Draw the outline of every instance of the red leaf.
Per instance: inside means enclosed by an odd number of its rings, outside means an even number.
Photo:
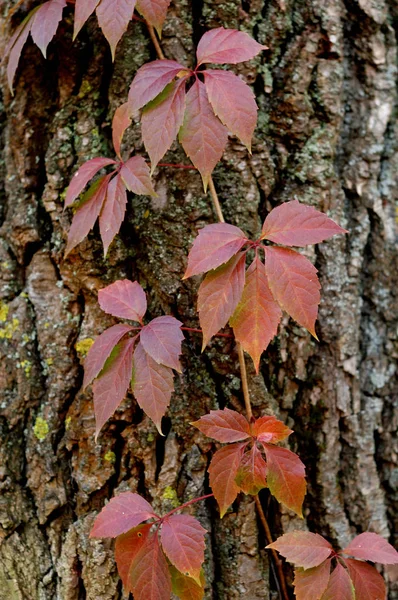
[[[157,60],[146,64],[138,70],[130,88],[128,100],[131,112],[135,112],[147,104],[159,95],[170,82],[182,71],[188,71],[185,67],[177,62],[172,60]]]
[[[115,546],[115,558],[117,565],[118,573],[122,581],[125,590],[128,591],[128,576],[131,566],[140,550],[148,538],[152,524],[148,523],[149,524],[140,525],[128,531],[127,533],[119,535],[116,539]]]
[[[258,374],[260,358],[262,353],[276,334],[282,314],[270,291],[264,266],[257,255],[246,273],[246,281],[241,299],[230,321],[230,325],[233,327],[236,339],[241,343],[244,350],[249,353],[253,360],[256,370]]]
[[[197,49],[197,54],[198,66],[205,63],[222,64],[227,63],[234,64],[250,60],[263,50],[267,49],[267,47],[258,43],[246,33],[231,29],[227,29],[220,27],[207,32],[202,36]]]
[[[142,138],[146,149],[151,159],[151,173],[175,140],[183,122],[185,107],[185,78],[177,81],[170,83],[160,95],[148,105],[144,108],[141,121],[142,129]]]
[[[162,29],[167,13],[168,8],[170,4],[170,0],[137,0],[137,5],[136,7],[138,11],[144,18],[147,22],[155,28],[160,36],[161,36]]]
[[[116,164],[114,160],[102,157],[97,157],[84,163],[74,175],[68,188],[65,201],[65,208],[71,205],[81,193],[88,183],[96,174],[101,169],[112,164]]]
[[[283,309],[294,319],[305,328],[317,339],[315,327],[320,299],[320,286],[316,269],[307,258],[290,249],[274,247],[265,247],[265,253],[266,257],[265,268],[271,290],[274,297]]]
[[[201,585],[199,585],[191,578],[184,575],[178,571],[175,567],[171,566],[170,571],[172,579],[172,590],[175,595],[177,595],[180,600],[203,600],[204,592],[205,581],[203,571],[201,573]]]
[[[330,577],[328,586],[321,600],[354,600],[355,598],[354,588],[348,572],[338,562],[335,569],[332,573]]]
[[[84,374],[83,389],[85,389],[97,376],[101,371],[106,361],[109,357],[113,349],[121,339],[125,335],[133,329],[129,325],[123,324],[118,324],[109,328],[99,335],[90,349],[84,363]]]
[[[83,26],[90,16],[94,11],[98,4],[99,4],[100,0],[76,0],[75,3],[74,28],[73,39],[74,41]]]
[[[235,226],[224,223],[218,223],[206,226],[200,230],[194,242],[188,257],[188,265],[185,273],[183,279],[205,272],[215,269],[232,258],[246,243],[247,239],[242,231]]]
[[[190,423],[207,436],[224,443],[241,441],[250,437],[250,427],[248,422],[244,416],[235,411],[226,408],[222,410],[212,410],[197,421]]]
[[[23,48],[29,35],[29,34],[34,16],[41,6],[37,6],[28,14],[16,30],[8,43],[4,51],[3,60],[9,55],[7,70],[8,85],[13,96],[13,82]]]
[[[356,600],[386,600],[386,589],[383,577],[379,574],[375,568],[367,563],[352,559],[345,559],[345,562],[348,568],[351,580],[354,586]]]
[[[231,504],[233,503],[240,490],[235,481],[235,480],[244,450],[245,444],[231,444],[220,449],[214,453],[208,470],[209,474],[210,485],[220,508],[220,517],[222,518]]]
[[[297,455],[287,449],[267,444],[262,444],[265,450],[267,463],[267,481],[270,491],[276,498],[280,502],[295,512],[298,516],[302,517],[302,505],[306,491],[305,470],[304,465]],[[316,566],[316,564],[312,564],[311,566]]]
[[[136,556],[129,573],[129,588],[133,592],[135,600],[170,600],[171,592],[171,579],[167,561],[160,547],[157,534],[152,534],[146,541]]]
[[[251,449],[243,455],[237,474],[235,481],[241,490],[246,494],[257,495],[261,489],[267,487],[267,479],[266,481],[267,467],[261,453],[254,444]]]
[[[113,414],[126,395],[132,375],[133,363],[133,351],[137,336],[133,338],[127,338],[121,341],[113,350],[109,358],[106,362],[103,370],[93,384],[94,411],[95,413],[96,427],[95,440],[97,440],[100,431],[105,423]]]
[[[153,518],[158,518],[151,506],[146,500],[137,494],[129,492],[123,492],[110,500],[101,511],[95,520],[94,525],[90,533],[90,537],[102,538],[103,537],[115,537],[126,532],[147,520]]]
[[[295,594],[296,600],[320,600],[328,585],[330,577],[331,560],[329,559],[315,567],[306,570],[298,569],[295,570],[295,578],[293,583],[295,587]]]
[[[129,112],[129,106],[127,102],[118,107],[115,112],[112,125],[112,135],[114,148],[117,155],[121,160],[121,144],[124,133],[131,124],[131,118]]]
[[[177,514],[166,518],[162,524],[161,533],[161,543],[164,551],[169,560],[179,571],[187,576],[191,577],[200,585],[200,575],[202,563],[204,562],[204,555],[205,543],[204,538],[206,531],[195,518],[189,515]]]
[[[273,416],[263,416],[256,420],[252,427],[252,432],[253,436],[257,437],[258,441],[262,443],[270,443],[275,444],[287,438],[293,431],[288,428],[284,423],[278,420]]]
[[[170,401],[171,395],[174,389],[173,379],[174,379],[172,370],[168,367],[157,364],[144,350],[141,343],[139,343],[134,353],[133,392],[136,399],[139,405],[155,424],[160,434],[163,435],[161,429],[161,420],[165,413]]]
[[[101,309],[107,313],[117,317],[139,322],[141,323],[147,308],[146,294],[138,282],[132,282],[126,279],[117,281],[110,285],[102,289],[98,293],[98,298]]]
[[[32,21],[31,30],[32,39],[42,52],[45,59],[48,45],[57,32],[58,25],[62,18],[63,9],[66,7],[66,0],[50,0],[40,6]]]
[[[398,552],[382,537],[375,533],[369,532],[365,532],[355,537],[350,543],[342,552],[361,559],[384,564],[398,564]]]
[[[146,195],[157,196],[151,182],[149,169],[147,164],[141,156],[134,156],[127,161],[121,168],[120,174],[128,190],[139,195]]]
[[[100,232],[104,248],[104,256],[105,258],[108,250],[114,238],[119,231],[125,215],[127,200],[126,190],[119,173],[110,182],[108,186],[106,200],[101,211],[99,220]]]
[[[154,319],[142,329],[140,338],[143,348],[152,358],[157,363],[174,369],[181,373],[181,366],[179,360],[179,356],[181,353],[181,342],[185,338],[181,330],[182,323],[173,317],[169,316],[162,316]]]
[[[251,152],[251,142],[257,122],[257,112],[258,108],[256,103],[254,94],[248,85],[237,76],[229,71],[217,70],[206,70],[204,72],[206,89],[209,101],[216,115],[232,134],[236,135]]]
[[[226,146],[228,139],[227,129],[215,115],[208,99],[205,85],[197,79],[186,95],[186,107],[184,121],[179,133],[179,139],[187,155],[192,161],[194,165],[199,171],[202,177],[205,191],[207,190],[207,186],[212,172],[217,163],[220,159]]]
[[[198,308],[200,324],[203,331],[203,338],[202,351],[213,336],[222,328],[226,325],[229,319],[234,312],[241,298],[245,281],[245,255],[240,254],[231,258],[229,262],[217,268],[217,270],[208,273],[199,288],[198,295]]]
[[[296,566],[308,569],[318,566],[329,557],[333,550],[332,546],[320,535],[304,531],[293,531],[280,537],[266,548],[272,548],[276,550],[290,562]]]
[[[100,4],[97,7],[96,12],[99,24],[103,32],[111,47],[112,58],[114,61],[116,47],[122,36],[127,31],[128,25],[133,16],[136,0],[101,0]]]
[[[309,244],[317,244],[339,233],[349,233],[324,214],[309,206],[301,204],[296,200],[283,203],[283,204],[273,209],[265,220],[262,230],[262,239],[267,239],[277,243],[289,246],[305,246]]]

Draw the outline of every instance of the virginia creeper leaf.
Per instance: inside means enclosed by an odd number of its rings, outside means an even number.
[[[111,159],[102,157],[97,157],[84,163],[74,175],[67,190],[65,201],[65,208],[71,205],[81,193],[88,183],[96,174],[99,170],[107,166],[115,163],[115,161]]]
[[[223,447],[215,452],[213,456],[208,470],[209,474],[210,485],[220,508],[220,518],[224,516],[227,510],[234,501],[240,490],[235,481],[237,473],[242,457],[245,444],[236,443]]]
[[[39,5],[32,10],[25,18],[16,30],[7,45],[4,52],[3,59],[9,55],[7,70],[7,75],[8,83],[12,96],[14,92],[13,87],[13,82],[23,48],[29,35],[34,16],[41,6]]]
[[[201,585],[198,585],[195,580],[180,573],[175,567],[171,566],[170,570],[172,581],[172,590],[175,595],[177,595],[180,600],[203,600],[205,581],[203,571],[201,571],[200,581],[201,579]]]
[[[126,189],[119,173],[110,182],[108,186],[106,200],[101,211],[99,219],[100,233],[104,248],[104,257],[106,257],[108,249],[114,238],[119,231],[125,215],[127,199]]]
[[[159,95],[170,82],[182,71],[188,71],[185,67],[177,62],[172,60],[157,60],[146,64],[139,69],[130,87],[128,100],[131,112],[135,112],[147,104]]]
[[[267,47],[258,43],[246,33],[237,30],[220,27],[210,30],[203,35],[198,45],[197,52],[198,66],[205,63],[222,64],[227,63],[234,64],[250,60],[263,50],[267,49]]]
[[[170,600],[171,592],[171,579],[167,561],[160,547],[157,533],[149,536],[137,554],[130,570],[128,578],[129,582],[129,588],[133,592],[135,600]]]
[[[157,196],[152,184],[150,177],[150,172],[147,164],[142,156],[134,156],[127,161],[121,168],[120,174],[128,190],[129,190],[138,195],[146,195]]]
[[[103,32],[111,47],[112,58],[114,61],[116,47],[122,36],[127,31],[128,25],[133,16],[136,0],[101,0],[100,4],[97,5],[96,12],[99,25]]]
[[[184,279],[216,268],[230,260],[246,243],[247,239],[242,231],[237,227],[224,223],[219,223],[206,226],[200,230],[194,242],[188,257],[188,266],[183,278]]]
[[[306,569],[310,569],[319,565],[329,557],[333,550],[332,546],[321,535],[303,531],[293,531],[280,537],[266,548],[272,548],[276,550],[290,562],[296,566]]]
[[[331,560],[329,559],[317,566],[306,570],[297,568],[295,572],[294,584],[295,588],[295,594],[296,600],[320,600],[328,585],[330,577]]]
[[[345,559],[345,562],[348,568],[349,574],[355,590],[355,596],[356,600],[386,600],[386,588],[383,578],[374,567],[365,562],[351,559]]]
[[[117,281],[110,285],[101,289],[98,293],[98,298],[101,309],[105,312],[114,316],[135,321],[141,322],[147,308],[146,294],[138,282],[132,282],[126,279]]]
[[[162,316],[154,319],[142,329],[140,338],[143,348],[152,358],[157,363],[174,369],[181,373],[181,366],[179,361],[179,357],[181,353],[181,342],[185,338],[181,330],[182,323],[173,317],[169,316]]]
[[[257,495],[261,489],[267,487],[267,482],[266,478],[267,468],[266,464],[260,452],[254,443],[250,450],[243,455],[237,474],[235,481],[241,490],[246,494]]]
[[[206,191],[211,174],[222,155],[226,146],[228,139],[228,133],[226,128],[215,115],[208,99],[205,85],[197,79],[186,95],[186,108],[184,117],[184,121],[179,133],[179,139],[187,155],[191,160],[194,165],[199,171],[202,177],[205,191]]]
[[[112,133],[113,145],[117,155],[121,160],[121,144],[124,133],[131,124],[131,119],[130,115],[129,106],[127,102],[118,107],[115,112],[112,124]]]
[[[246,273],[246,281],[241,299],[230,321],[230,325],[233,327],[236,339],[240,342],[244,350],[249,353],[253,360],[256,371],[258,374],[261,355],[275,335],[282,315],[281,310],[274,300],[269,288],[264,266],[260,259],[256,256]]]
[[[229,319],[235,310],[241,298],[245,282],[245,255],[240,254],[233,257],[226,264],[207,274],[199,288],[198,295],[198,310],[200,323],[203,333],[203,338],[202,351],[214,335],[227,324]]]
[[[202,563],[204,562],[204,555],[205,543],[204,538],[206,531],[195,518],[189,515],[179,514],[174,514],[164,520],[161,530],[161,543],[164,551],[167,557],[174,566],[182,573],[192,578],[200,585],[200,575]]]
[[[128,592],[128,575],[132,564],[136,556],[148,538],[152,524],[148,523],[149,524],[140,525],[129,530],[127,533],[119,535],[116,539],[115,546],[115,558],[117,565],[118,573],[122,581],[124,589]]]
[[[354,588],[347,570],[342,567],[340,563],[337,563],[336,567],[330,577],[327,589],[322,597],[322,600],[354,600],[355,598]]]
[[[273,416],[263,416],[256,420],[251,427],[253,435],[262,443],[272,443],[274,444],[287,438],[293,431],[288,428],[284,423],[278,420]]]
[[[149,519],[157,517],[149,503],[143,498],[137,494],[130,492],[123,492],[110,500],[104,507],[96,518],[92,529],[89,536],[98,538],[105,537],[116,537],[128,531],[134,527]]]
[[[320,285],[317,275],[317,270],[307,258],[292,250],[286,248],[272,247],[265,247],[266,260],[265,268],[270,288],[275,299],[288,314],[302,326],[306,328],[316,339],[315,327],[320,299]]]
[[[216,115],[232,134],[236,135],[251,152],[251,142],[257,122],[257,112],[258,108],[256,103],[254,94],[248,85],[237,76],[229,71],[219,70],[206,70],[204,72],[206,89],[209,101]]]
[[[262,444],[265,450],[267,463],[267,481],[270,491],[276,498],[280,502],[295,512],[298,516],[302,517],[302,505],[306,491],[305,470],[304,465],[297,455],[287,449],[269,444]],[[315,564],[310,566],[316,566]]]
[[[78,33],[99,4],[100,0],[75,0],[74,30],[73,37],[73,41],[77,37]]]
[[[222,410],[212,410],[197,421],[190,423],[207,436],[224,443],[235,442],[247,439],[250,435],[250,427],[248,422],[243,415],[235,411],[226,408]]]
[[[343,551],[345,553],[360,559],[367,560],[384,564],[398,564],[398,552],[382,537],[375,533],[369,532],[365,532],[355,537]]]
[[[146,21],[156,29],[160,38],[161,36],[162,28],[166,17],[168,8],[171,0],[137,0],[137,5],[136,7],[139,13],[143,16]]]
[[[31,30],[32,39],[42,52],[44,57],[46,58],[46,52],[49,43],[55,35],[58,25],[62,18],[63,9],[66,7],[66,0],[50,0],[40,6],[32,21]]]
[[[323,213],[318,211],[312,207],[300,203],[296,200],[292,201],[286,202],[272,210],[265,220],[262,229],[262,239],[267,239],[279,244],[290,246],[305,246],[309,244],[317,244],[339,233],[349,233]]]

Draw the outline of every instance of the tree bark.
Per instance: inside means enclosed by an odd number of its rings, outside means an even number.
[[[81,389],[86,344],[114,322],[97,305],[97,290],[121,278],[139,281],[148,294],[150,317],[171,313],[190,327],[198,327],[196,303],[198,280],[181,281],[188,252],[198,228],[216,220],[209,197],[204,194],[198,172],[161,167],[154,174],[158,198],[132,196],[120,235],[104,261],[97,230],[65,260],[63,254],[71,215],[63,210],[64,193],[77,166],[97,155],[113,156],[110,125],[115,108],[127,99],[128,88],[139,66],[156,57],[144,25],[133,21],[118,47],[115,64],[94,17],[72,45],[72,9],[68,6],[46,62],[30,40],[24,50],[12,98],[2,71],[0,191],[0,491],[0,600],[116,600],[124,597],[114,562],[112,541],[87,538],[94,518],[107,499],[124,490],[138,491],[160,512],[209,491],[206,470],[215,445],[188,424],[211,410],[226,406],[244,411],[237,352],[230,338],[217,338],[200,354],[201,336],[188,333],[183,348],[183,370],[165,420],[166,437],[162,438],[129,395],[95,442],[92,394]],[[295,528],[310,528],[342,548],[356,533],[372,530],[394,542],[393,531],[397,531],[397,374],[398,267],[396,202],[398,197],[397,40],[398,9],[395,0],[180,0],[172,4],[161,41],[166,56],[193,65],[195,45],[205,30],[219,26],[244,29],[270,48],[261,57],[232,68],[254,87],[260,111],[252,156],[233,138],[213,176],[226,219],[254,237],[269,209],[294,198],[326,212],[351,232],[305,251],[319,270],[322,295],[318,325],[319,344],[287,317],[262,360],[259,377],[247,357],[254,414],[274,413],[296,431],[289,444],[307,466],[308,485],[303,522],[264,492],[260,496],[274,537]],[[221,521],[213,500],[192,509],[207,530],[206,599],[278,599],[278,585],[252,498],[241,496]],[[13,3],[7,0],[0,9],[5,41],[36,1],[26,1],[9,22],[5,18]],[[138,118],[125,137],[124,147],[143,153]],[[167,162],[189,164],[177,143],[167,157]],[[398,584],[389,570],[389,598],[398,599]],[[292,572],[286,564],[285,571],[290,584]]]

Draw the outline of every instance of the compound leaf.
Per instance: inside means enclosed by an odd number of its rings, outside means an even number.
[[[377,534],[372,532],[365,532],[355,537],[343,551],[345,553],[360,559],[367,560],[384,564],[398,564],[398,552],[383,538]]]
[[[130,492],[123,492],[110,500],[101,511],[95,520],[94,525],[90,533],[91,538],[111,537],[113,538],[125,533],[134,527],[149,519],[157,517],[149,503],[143,498],[137,494]]]
[[[71,205],[76,200],[87,184],[96,174],[99,170],[116,162],[112,159],[101,157],[97,157],[84,163],[74,175],[67,190],[65,201],[65,208]]]
[[[353,584],[346,569],[345,570],[339,562],[336,566],[330,577],[327,589],[322,597],[322,600],[355,600],[355,594]]]
[[[103,0],[97,5],[96,12],[99,24],[111,48],[112,58],[114,61],[116,47],[121,38],[126,31],[129,23],[133,16],[136,0]]]
[[[157,97],[164,89],[181,71],[188,71],[185,67],[177,62],[172,60],[157,60],[146,64],[139,69],[130,87],[128,101],[130,107],[130,111],[134,113]]]
[[[234,501],[240,490],[235,481],[244,450],[245,444],[236,443],[223,447],[214,453],[208,470],[209,474],[210,486],[219,505],[221,518],[224,516],[227,510]]]
[[[365,562],[352,559],[345,559],[346,564],[355,590],[355,596],[356,600],[386,600],[386,588],[383,578],[374,567]]]
[[[296,600],[320,600],[328,585],[330,577],[331,560],[329,559],[320,564],[320,565],[306,570],[298,568],[295,571],[295,577],[293,583],[295,587],[295,594]]]
[[[31,30],[32,39],[39,48],[45,58],[48,45],[57,31],[58,25],[62,18],[63,9],[66,7],[66,0],[50,0],[40,6],[35,15],[31,25]]]
[[[283,535],[266,547],[275,549],[290,562],[296,566],[306,569],[310,569],[321,564],[329,557],[333,550],[332,546],[321,535],[303,531],[293,531]]]
[[[170,561],[181,573],[192,578],[200,585],[200,579],[201,567],[204,560],[204,555],[205,543],[204,538],[206,531],[195,518],[189,515],[177,514],[166,518],[162,524],[161,533],[161,543],[164,551],[167,557]]]
[[[302,517],[302,505],[306,491],[305,470],[304,465],[297,455],[287,449],[269,444],[263,444],[266,455],[267,465],[267,481],[270,491],[276,498],[280,502],[295,512],[298,516]],[[316,566],[315,564],[310,566]]]
[[[181,342],[185,338],[181,330],[182,323],[173,317],[169,316],[162,316],[154,319],[142,329],[140,338],[143,348],[152,358],[157,363],[174,369],[181,373],[181,366],[179,361],[179,357],[181,353]]]
[[[146,294],[138,282],[132,282],[126,279],[117,281],[110,285],[101,289],[98,293],[98,298],[101,309],[107,313],[117,317],[139,322],[141,323],[147,308]]]
[[[134,156],[127,161],[121,168],[120,175],[128,190],[139,195],[146,195],[157,196],[151,181],[149,168],[143,157],[139,156]]]
[[[122,581],[125,590],[128,591],[128,576],[131,566],[134,561],[136,556],[148,538],[152,524],[148,523],[149,524],[140,525],[128,531],[127,533],[119,535],[116,539],[115,546],[115,558],[119,575]]]
[[[107,252],[111,243],[119,231],[125,215],[127,200],[127,196],[126,189],[119,173],[110,182],[108,186],[106,198],[100,214],[99,221],[100,233],[104,248],[104,256],[106,257]]]
[[[235,481],[241,490],[246,494],[257,495],[261,489],[267,487],[267,481],[266,477],[267,471],[267,466],[260,452],[255,444],[254,444],[248,452],[244,453],[237,474]]]
[[[130,569],[128,578],[129,584],[129,588],[133,593],[135,600],[170,600],[171,592],[171,579],[168,564],[160,546],[157,534],[153,534],[148,537],[135,557],[135,559]]]
[[[143,16],[146,21],[156,29],[160,37],[161,35],[162,29],[167,13],[168,8],[171,0],[137,0],[137,5],[136,7],[139,13]]]
[[[248,422],[243,415],[235,411],[226,408],[222,410],[212,410],[197,421],[190,423],[200,430],[203,434],[216,440],[225,443],[235,442],[244,440],[250,437],[250,427]]]
[[[263,50],[267,49],[267,47],[258,43],[246,33],[237,30],[220,27],[210,30],[203,35],[199,43],[197,50],[197,54],[198,66],[205,63],[222,64],[227,63],[234,64],[250,60]]]

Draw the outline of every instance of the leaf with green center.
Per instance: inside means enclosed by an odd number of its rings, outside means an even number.
[[[302,517],[302,505],[306,491],[305,470],[304,465],[297,455],[287,449],[265,443],[263,446],[266,454],[267,468],[267,481],[270,491],[276,498],[280,502],[295,512],[298,516]]]
[[[131,112],[134,113],[156,98],[164,89],[169,84],[170,84],[181,71],[185,72],[187,69],[182,65],[172,60],[156,60],[144,65],[138,70],[130,88],[128,100]]]
[[[98,157],[85,162],[74,175],[67,190],[65,201],[65,208],[73,204],[90,180],[96,175],[98,171],[105,167],[117,163],[112,159],[102,157]]]

